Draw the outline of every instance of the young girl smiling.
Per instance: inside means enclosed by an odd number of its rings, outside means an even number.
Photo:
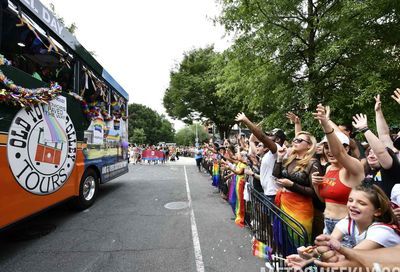
[[[331,237],[341,241],[343,237],[348,236],[352,246],[357,249],[371,249],[383,247],[391,247],[400,244],[399,226],[390,205],[390,201],[384,192],[377,185],[373,185],[369,180],[365,180],[363,185],[358,186],[351,191],[348,200],[347,205],[349,216],[341,220],[337,223]]]

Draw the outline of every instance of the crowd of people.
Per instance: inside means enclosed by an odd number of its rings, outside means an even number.
[[[152,164],[163,164],[169,161],[174,161],[179,160],[180,156],[188,157],[192,157],[194,153],[194,147],[185,146],[149,145],[141,144],[143,145],[130,144],[128,148],[129,152],[129,162],[133,164],[139,164],[143,163]]]
[[[367,115],[360,113],[353,116],[352,125],[336,124],[331,118],[331,111],[328,106],[318,105],[313,115],[325,135],[318,141],[312,134],[304,130],[301,123],[301,117],[289,112],[286,117],[294,124],[295,136],[290,142],[282,128],[265,131],[242,113],[237,114],[236,121],[246,126],[251,132],[250,136],[241,135],[235,139],[206,143],[195,148],[194,154],[199,172],[203,168],[210,173],[213,186],[217,187],[221,195],[232,207],[237,225],[244,228],[246,219],[245,206],[247,200],[246,189],[249,185],[264,195],[266,200],[272,202],[302,225],[308,234],[310,241],[316,241],[314,246],[297,248],[298,254],[286,256],[286,265],[297,269],[316,264],[323,267],[378,267],[392,267],[400,262],[390,257],[400,253],[400,132],[392,134],[382,112],[382,104],[379,95],[375,97],[376,135],[370,128]],[[396,89],[391,97],[400,105],[400,90]],[[362,134],[355,139],[357,133]]]

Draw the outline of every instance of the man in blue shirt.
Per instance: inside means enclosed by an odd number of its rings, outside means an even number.
[[[195,155],[196,164],[198,168],[198,171],[201,172],[201,164],[203,157],[203,150],[201,146],[198,145],[200,144],[196,144],[196,147],[194,151]]]

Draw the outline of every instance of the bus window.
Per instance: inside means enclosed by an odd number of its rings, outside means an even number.
[[[3,15],[0,52],[13,64],[12,66],[32,76],[32,81],[40,81],[35,85],[41,85],[41,83],[48,84],[53,81],[57,81],[63,88],[63,90],[72,90],[73,78],[73,71],[69,63],[71,60],[65,49],[59,44],[55,45],[56,41],[46,34],[44,30],[37,26],[33,29],[31,19],[25,15],[18,14],[16,10],[11,9],[3,10]]]

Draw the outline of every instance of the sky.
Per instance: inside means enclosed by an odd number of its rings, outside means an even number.
[[[166,114],[162,101],[165,91],[169,84],[169,76],[172,69],[176,68],[183,58],[183,53],[198,48],[202,48],[213,44],[217,51],[222,51],[229,46],[230,40],[226,35],[222,26],[215,26],[211,19],[219,14],[219,7],[214,0],[117,0],[110,1],[85,0],[41,0],[47,7],[50,2],[54,4],[57,15],[63,17],[67,25],[74,22],[78,28],[75,35],[79,41],[87,50],[95,52],[95,57],[100,63],[128,93],[130,98],[129,102],[139,103],[149,107],[161,114]],[[185,125],[181,122],[174,121],[174,126],[177,131]]]

